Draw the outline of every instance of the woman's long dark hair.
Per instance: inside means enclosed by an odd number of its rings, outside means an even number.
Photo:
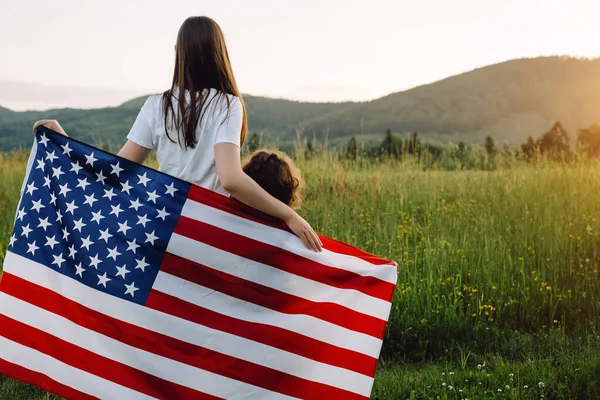
[[[181,26],[177,36],[175,65],[173,79],[171,88],[163,93],[162,98],[164,113],[165,130],[168,138],[175,142],[170,136],[167,129],[170,116],[173,125],[178,133],[178,142],[181,144],[183,138],[185,148],[193,148],[197,145],[196,130],[197,124],[203,117],[208,107],[204,107],[208,96],[202,94],[205,89],[215,88],[219,93],[208,101],[212,101],[224,95],[227,100],[227,112],[230,113],[230,100],[225,94],[237,96],[242,103],[243,111],[243,122],[240,134],[241,144],[245,139],[247,132],[247,120],[244,104],[233,74],[223,34],[217,23],[210,18],[203,16],[187,18]],[[175,97],[178,104],[178,113],[174,110],[173,101]],[[175,88],[179,90],[178,97],[173,94]],[[186,100],[186,93],[189,93],[191,102]]]

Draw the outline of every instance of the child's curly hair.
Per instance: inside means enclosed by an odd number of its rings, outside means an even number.
[[[298,209],[302,204],[302,191],[304,184],[300,170],[296,167],[291,159],[284,152],[262,149],[260,149],[251,154],[246,160],[243,167],[243,171],[274,197],[293,208]]]

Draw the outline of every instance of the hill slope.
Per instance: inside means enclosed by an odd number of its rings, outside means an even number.
[[[356,104],[336,113],[332,113],[303,123],[310,130],[323,131],[328,124],[332,137],[354,130],[358,131],[362,118],[365,132],[383,132],[387,127],[397,132],[419,131],[440,136],[457,136],[473,140],[481,140],[488,133],[497,139],[512,142],[521,142],[529,135],[537,136],[548,129],[554,121],[560,120],[571,132],[600,120],[600,60],[584,60],[555,57],[515,60],[482,68],[427,85],[391,95],[369,102]]]
[[[306,134],[322,137],[327,133],[331,138],[367,133],[382,133],[389,128],[396,132],[421,131],[423,135],[445,140],[481,141],[484,136],[491,135],[498,141],[521,142],[529,135],[537,136],[549,128],[555,120],[560,120],[570,132],[600,120],[600,59],[590,60],[555,57],[514,60],[478,69],[437,82],[367,102],[351,103],[309,103],[252,96],[245,96],[250,131],[261,131],[270,136],[277,136],[284,140],[292,140],[298,127]],[[43,112],[14,112],[0,108],[0,150],[30,144],[30,127],[36,119],[52,117],[59,120],[70,133],[82,139],[121,144],[145,98],[138,98],[125,103],[118,107],[89,110],[62,109]]]

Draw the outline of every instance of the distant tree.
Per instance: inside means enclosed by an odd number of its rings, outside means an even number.
[[[392,154],[393,148],[394,146],[392,133],[391,129],[387,129],[385,135],[385,137],[382,142],[380,148],[381,146],[382,153],[387,154],[385,155],[391,156]]]
[[[409,141],[408,148],[408,153],[412,155],[416,155],[420,154],[422,145],[420,140],[418,136],[418,132],[415,131],[411,136]]]
[[[557,121],[548,132],[543,135],[539,143],[539,147],[542,154],[548,155],[550,158],[557,159],[564,157],[569,153],[569,140],[567,132],[563,127],[561,122]]]
[[[595,157],[600,156],[600,125],[596,124],[584,129],[579,129],[577,135],[577,145],[585,152],[590,156]]]
[[[539,138],[536,142],[532,136],[529,136],[526,143],[522,144],[521,147],[522,154],[526,161],[532,161],[534,158],[539,149]]]
[[[346,156],[348,159],[355,160],[357,156],[358,151],[358,147],[357,142],[354,136],[353,136],[348,143],[346,150]]]
[[[250,152],[253,152],[257,150],[260,146],[260,139],[259,135],[255,132],[253,132],[250,136],[248,140],[248,148]]]
[[[485,144],[484,144],[486,151],[487,152],[489,156],[495,156],[497,150],[496,147],[494,140],[491,136],[487,136],[485,139]]]

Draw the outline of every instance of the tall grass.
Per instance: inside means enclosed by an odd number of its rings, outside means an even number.
[[[301,212],[319,232],[398,262],[398,282],[374,391],[374,398],[465,398],[538,398],[542,394],[555,398],[591,398],[600,395],[600,288],[599,279],[600,251],[600,165],[590,162],[580,162],[564,165],[540,162],[533,166],[515,162],[504,162],[493,170],[441,170],[409,159],[403,161],[362,158],[349,160],[325,152],[309,157],[300,152],[297,160],[307,183],[305,205]],[[8,242],[27,158],[24,153],[0,154],[0,261]]]

